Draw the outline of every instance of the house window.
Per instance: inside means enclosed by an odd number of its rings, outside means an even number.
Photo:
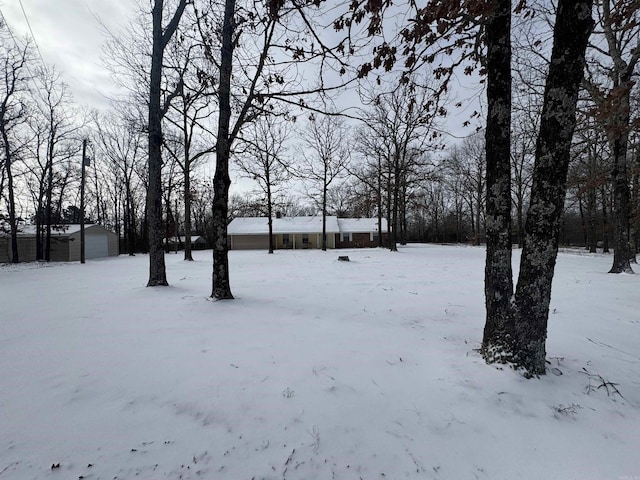
[[[302,237],[302,241],[303,245],[308,245],[309,241],[309,235],[307,234],[303,234]]]
[[[283,234],[282,236],[282,240],[284,245],[288,245],[289,243],[289,234]]]
[[[377,232],[374,232],[370,233],[370,241],[373,242],[378,242],[379,237],[379,233]]]
[[[342,241],[344,242],[348,242],[352,241],[352,234],[350,233],[343,233],[342,236]]]

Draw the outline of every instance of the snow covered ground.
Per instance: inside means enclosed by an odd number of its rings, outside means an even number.
[[[414,244],[395,254],[382,250],[254,252],[231,252],[233,301],[210,302],[211,252],[196,252],[196,262],[183,262],[181,254],[166,256],[170,288],[145,288],[149,260],[144,255],[89,261],[85,264],[0,266],[0,479],[226,479],[230,480],[359,479],[555,479],[640,480],[640,275],[608,275],[610,256],[560,253],[554,283],[548,342],[549,374],[529,381],[514,371],[485,365],[477,352],[484,322],[483,289],[484,249]],[[351,262],[337,262],[337,255],[349,255]]]

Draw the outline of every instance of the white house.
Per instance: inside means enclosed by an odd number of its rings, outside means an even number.
[[[272,230],[275,249],[309,249],[322,247],[322,216],[305,216],[303,217],[281,217],[272,219]],[[340,219],[335,216],[326,216],[326,248],[374,247],[379,245],[378,235],[380,235],[377,218],[350,219]],[[268,222],[267,217],[237,217],[228,225],[228,234],[229,246],[231,250],[254,249],[269,249]],[[386,235],[387,221],[383,219],[383,239]]]

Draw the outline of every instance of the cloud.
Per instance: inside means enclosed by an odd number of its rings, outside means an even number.
[[[114,94],[116,88],[111,79],[109,73],[101,63],[100,57],[106,36],[104,25],[114,32],[127,21],[127,15],[131,13],[135,7],[135,3],[128,0],[111,0],[107,2],[95,0],[66,0],[62,2],[53,2],[49,0],[21,0],[23,11],[19,1],[0,2],[3,14],[16,35],[21,37],[33,34],[45,62],[50,65],[55,65],[62,75],[63,80],[69,85],[71,92],[78,103],[98,107],[105,103],[104,95]],[[25,17],[25,13],[31,28],[30,30]]]

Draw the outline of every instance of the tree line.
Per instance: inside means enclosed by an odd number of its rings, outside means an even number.
[[[11,239],[14,262],[20,261],[17,237],[22,222],[34,222],[37,230],[37,259],[48,260],[52,224],[79,221],[79,157],[83,139],[90,139],[85,216],[118,232],[125,253],[149,252],[149,286],[168,285],[163,258],[170,236],[184,235],[184,260],[191,260],[191,232],[205,235],[213,249],[212,298],[231,299],[226,225],[236,215],[256,215],[273,216],[308,214],[375,217],[388,219],[390,250],[409,241],[462,242],[487,246],[485,289],[487,316],[482,352],[487,362],[510,361],[533,375],[544,373],[546,326],[555,260],[560,242],[613,251],[612,273],[629,272],[640,243],[640,156],[637,73],[640,56],[640,18],[634,0],[520,1],[501,0],[448,2],[436,0],[400,7],[387,2],[264,1],[155,0],[141,9],[125,28],[107,39],[104,60],[126,95],[113,100],[110,112],[87,112],[75,106],[59,74],[36,57],[31,40],[16,38],[7,24],[0,25],[3,66],[0,99],[0,143],[3,153],[0,186],[2,228]],[[447,136],[447,117],[467,102],[455,98],[455,85],[463,80],[484,90],[467,123],[479,127],[458,142]],[[511,253],[514,243],[524,248],[516,286],[513,280]],[[255,189],[231,194],[232,173],[251,182]],[[407,22],[390,32],[386,20],[402,10]]]

